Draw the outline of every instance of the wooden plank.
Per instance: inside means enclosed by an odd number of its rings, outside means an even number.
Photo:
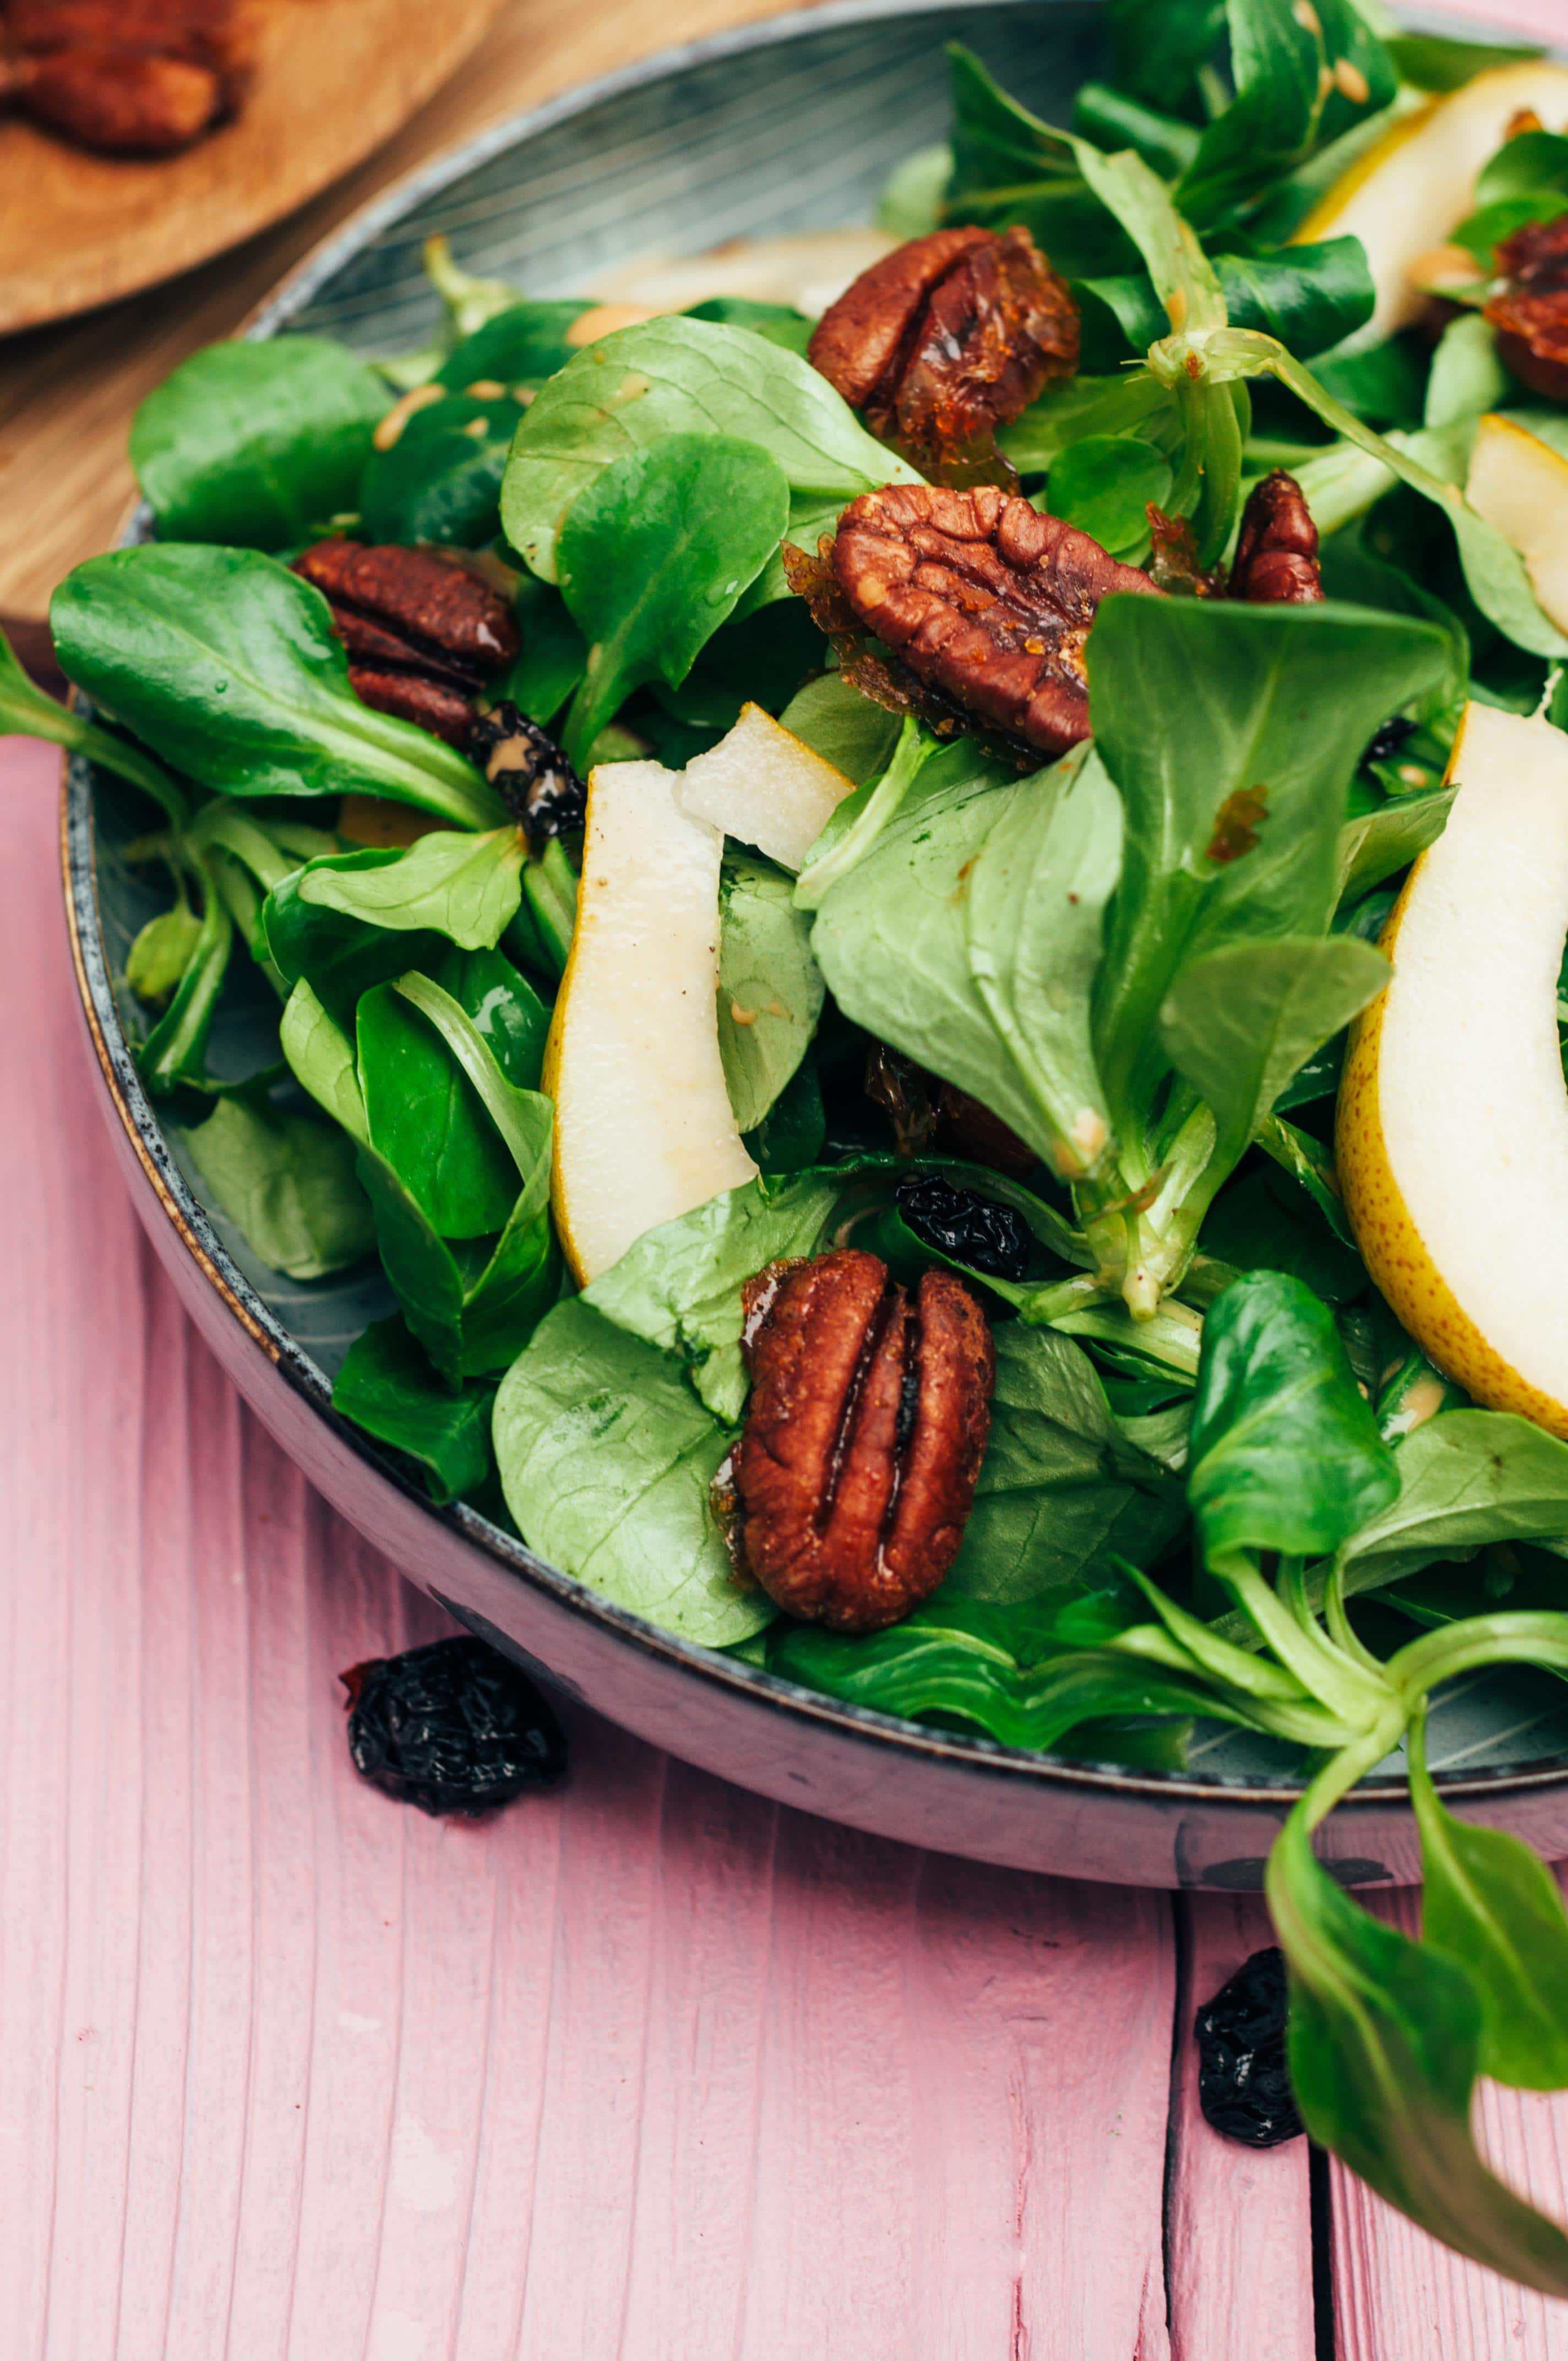
[[[1332,2168],[1332,2248],[1338,2361],[1412,2361],[1418,2356],[1508,2357],[1508,2361],[1568,2361],[1568,2304],[1509,2284],[1493,2272],[1458,2257],[1388,2207],[1335,2163]],[[1482,2084],[1477,2120],[1480,2141],[1493,2168],[1541,2210],[1568,2222],[1568,2093],[1526,2093]],[[1376,1915],[1413,1936],[1420,1929],[1419,1894],[1407,1891],[1369,1899]]]
[[[911,1851],[772,1808],[577,1714],[569,1788],[478,1825],[434,1822],[364,1787],[347,1764],[338,1670],[444,1628],[443,1620],[317,1500],[240,1405],[185,1323],[124,1198],[93,1096],[59,917],[51,753],[0,749],[13,891],[0,967],[7,1010],[0,1190],[17,1241],[0,1305],[0,1502],[12,1580],[0,1590],[0,2268],[12,2361],[499,2361],[549,2353],[643,2361],[1166,2361],[1161,2213],[1174,1970],[1165,1897],[1014,1875]]]
[[[1174,2361],[1314,2361],[1308,2145],[1300,2138],[1268,2150],[1253,2150],[1215,2134],[1202,2117],[1198,2099],[1198,2058],[1191,2029],[1195,2013],[1254,1952],[1275,1940],[1261,1896],[1200,1894],[1184,1897],[1186,1930],[1180,2041],[1174,2081],[1168,2261]]]

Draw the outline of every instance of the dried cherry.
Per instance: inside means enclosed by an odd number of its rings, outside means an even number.
[[[554,1716],[535,1686],[507,1658],[475,1637],[458,1636],[356,1665],[340,1676],[348,1694],[350,1752],[359,1774],[389,1795],[436,1816],[458,1812],[473,1817],[560,1779],[566,1770],[566,1744]]]
[[[1304,2128],[1292,2094],[1286,2059],[1287,1982],[1283,1954],[1277,1946],[1255,1952],[1196,2015],[1194,2026],[1200,2061],[1199,2090],[1201,2111],[1212,2126],[1226,2136],[1253,2147],[1268,2147],[1300,2135]]]
[[[558,745],[510,700],[504,700],[473,721],[466,742],[471,758],[498,790],[521,826],[532,838],[560,837],[580,831],[586,822],[587,786]]]
[[[905,1224],[926,1245],[987,1275],[1019,1282],[1026,1276],[1032,1235],[1017,1209],[988,1200],[934,1173],[900,1180],[894,1193]]]

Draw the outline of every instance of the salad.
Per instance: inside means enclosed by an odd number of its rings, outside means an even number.
[[[167,890],[126,963],[140,1076],[214,1202],[268,1264],[305,1286],[378,1257],[396,1307],[347,1346],[334,1402],[444,1502],[470,1500],[551,1563],[682,1637],[872,1709],[1106,1763],[1179,1767],[1195,1730],[1233,1724],[1295,1750],[1306,1784],[1269,1861],[1266,1892],[1290,1973],[1290,2074],[1308,2129],[1435,2235],[1523,2281],[1568,2295],[1568,2236],[1491,2176],[1469,2133],[1476,2074],[1539,2089],[1568,2083],[1568,1922],[1551,1873],[1519,1839],[1451,1817],[1425,1763],[1426,1700],[1453,1675],[1510,1661],[1568,1673],[1567,1134],[1560,987],[1568,881],[1568,71],[1526,51],[1399,33],[1347,0],[1112,0],[1110,73],[1079,92],[1070,132],[1037,121],[955,48],[952,140],[894,176],[873,258],[818,315],[731,291],[672,313],[529,298],[428,254],[446,326],[431,349],[377,365],[304,335],[202,351],[142,405],[131,448],[157,538],[82,565],[55,594],[54,643],[88,707],[60,708],[6,664],[0,721],[90,755],[132,817],[126,856]],[[1394,1754],[1407,1766],[1426,1875],[1420,1941],[1371,1918],[1316,1861],[1312,1833],[1365,1773]],[[242,991],[271,1009],[272,1055],[236,1075],[214,1054],[214,1011]]]

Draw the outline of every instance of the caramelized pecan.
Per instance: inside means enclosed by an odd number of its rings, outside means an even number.
[[[831,557],[836,578],[855,615],[919,677],[981,719],[1041,752],[1058,753],[1090,735],[1084,648],[1099,601],[1113,591],[1157,595],[1146,574],[1114,560],[1087,534],[988,485],[964,490],[926,486],[891,486],[859,497],[842,514]]]
[[[1288,472],[1277,468],[1255,485],[1244,508],[1228,596],[1252,603],[1309,603],[1324,598],[1318,560],[1319,536],[1299,484]]]
[[[235,111],[245,93],[255,44],[255,11],[238,0],[11,0],[2,14],[12,62],[5,81],[32,116],[89,147],[111,153],[161,154],[187,146],[214,123]]]
[[[460,748],[466,747],[477,713],[474,692],[519,652],[520,634],[507,600],[475,567],[433,551],[392,545],[367,547],[336,536],[316,544],[293,560],[293,569],[323,593],[332,608],[334,631],[348,651],[350,684],[367,705],[416,723]]]
[[[1079,363],[1079,315],[1069,291],[1021,227],[998,234],[976,227],[952,227],[908,241],[863,272],[822,316],[808,346],[808,357],[883,439],[903,451],[923,472],[950,482],[1016,480],[994,450],[994,428],[1016,418],[1050,381],[1072,376]]]
[[[1509,371],[1528,387],[1555,401],[1568,401],[1568,213],[1549,223],[1526,225],[1497,247],[1495,260],[1507,286],[1486,306],[1485,316],[1496,329],[1497,354]]]
[[[740,1542],[749,1572],[786,1612],[844,1631],[872,1631],[894,1623],[929,1595],[948,1569],[960,1545],[988,1433],[995,1359],[983,1314],[965,1284],[945,1270],[924,1273],[913,1301],[875,1256],[843,1247],[811,1262],[762,1274],[750,1299],[746,1352],[754,1381],[744,1432],[733,1460]]]

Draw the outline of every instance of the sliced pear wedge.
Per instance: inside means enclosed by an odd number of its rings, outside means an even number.
[[[1434,1361],[1486,1407],[1520,1412],[1568,1438],[1568,1102],[1559,1049],[1556,995],[1568,920],[1568,735],[1549,724],[1472,703],[1466,708],[1449,771],[1458,788],[1442,837],[1417,862],[1382,939],[1394,978],[1354,1027],[1339,1099],[1335,1153],[1347,1213],[1370,1271],[1391,1306]]]
[[[1361,238],[1377,294],[1374,315],[1353,341],[1359,346],[1379,341],[1419,315],[1425,299],[1411,279],[1411,267],[1442,242],[1473,209],[1475,177],[1503,142],[1515,115],[1531,110],[1552,129],[1568,125],[1568,67],[1538,59],[1486,71],[1450,94],[1396,120],[1327,192],[1294,235],[1298,244],[1348,235]]]
[[[1479,421],[1465,488],[1467,501],[1519,551],[1541,609],[1561,631],[1568,632],[1568,458],[1508,417],[1489,413]]]
[[[682,809],[796,873],[839,802],[853,791],[851,781],[754,703],[747,703],[734,727],[715,747],[692,760],[681,778],[677,795]]]
[[[610,1267],[642,1233],[756,1177],[757,1169],[737,1135],[717,1038],[721,835],[679,808],[676,774],[650,761],[598,766],[590,775],[583,867],[575,933],[546,1049],[543,1087],[555,1101],[553,1203],[562,1244],[573,1274],[582,1286]]]

